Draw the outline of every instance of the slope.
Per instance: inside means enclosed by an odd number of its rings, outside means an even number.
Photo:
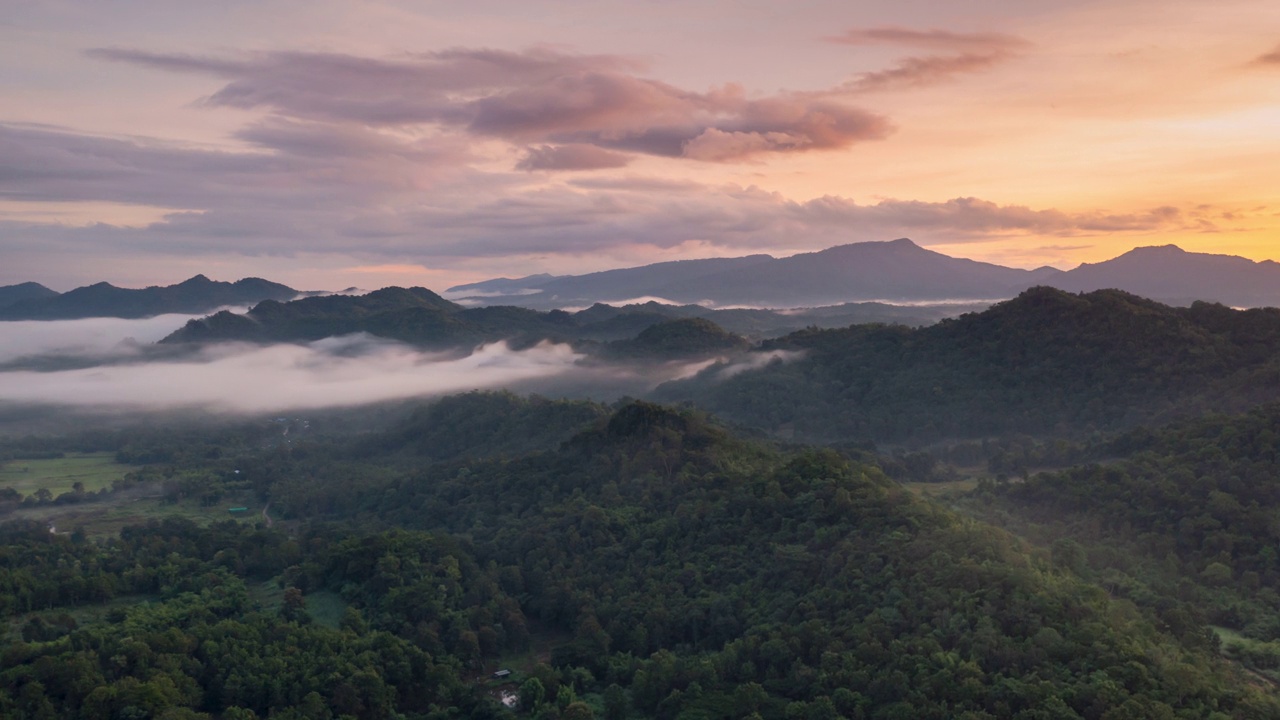
[[[641,717],[833,717],[922,718],[971,717],[1067,718],[1208,716],[1265,717],[1277,707],[1216,660],[1206,636],[1179,644],[1098,588],[1028,558],[1013,538],[915,498],[875,470],[820,451],[785,453],[734,438],[698,414],[633,402],[551,452],[520,459],[435,466],[370,486],[332,505],[334,516],[465,535],[479,565],[497,569],[502,591],[520,599],[522,612],[564,637],[549,654],[559,683],[573,677],[615,684]],[[352,485],[349,478],[323,471],[328,457],[297,466],[272,492],[283,512],[315,512],[308,498]]]
[[[695,378],[659,388],[658,398],[690,401],[737,421],[772,431],[821,440],[929,441],[951,437],[977,438],[1007,432],[1077,435],[1212,409],[1244,408],[1280,395],[1280,311],[1272,309],[1241,311],[1200,303],[1188,308],[1174,308],[1114,290],[1074,295],[1050,288],[1035,288],[986,311],[915,330],[886,326],[855,326],[842,330],[804,331],[764,343],[761,349],[797,351],[805,355],[791,363],[776,362],[725,378],[713,367]]]

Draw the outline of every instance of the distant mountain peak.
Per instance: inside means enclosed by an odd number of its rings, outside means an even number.
[[[1107,288],[1121,288],[1145,297],[1184,306],[1198,299],[1241,307],[1280,306],[1280,267],[1271,262],[1256,262],[1250,259],[1233,255],[1187,251],[1173,244],[1135,248],[1113,259],[1095,263],[1087,263],[1048,281],[1054,285],[1073,292],[1084,292]]]
[[[1177,245],[1173,244],[1164,244],[1166,245],[1146,246],[1137,247],[1127,253],[1122,254],[1120,257],[1127,255],[1157,255],[1164,256],[1187,255],[1189,253]]]
[[[908,238],[899,238],[894,240],[884,241],[868,241],[843,244],[806,254],[817,255],[830,253],[835,254],[854,252],[901,251],[926,250]]]

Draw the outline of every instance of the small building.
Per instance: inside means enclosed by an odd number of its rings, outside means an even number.
[[[248,508],[242,506],[240,507],[232,507],[228,508],[228,512],[234,514],[240,513],[244,513],[248,511]]]
[[[503,679],[507,678],[513,673],[508,669],[501,669],[493,673],[493,679]]]

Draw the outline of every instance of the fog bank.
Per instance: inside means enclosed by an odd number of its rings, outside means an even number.
[[[509,386],[569,372],[580,357],[569,346],[544,343],[516,352],[502,342],[483,346],[464,356],[425,352],[365,335],[355,335],[298,345],[255,346],[235,343],[209,346],[190,358],[47,372],[23,370],[0,372],[0,399],[15,403],[48,404],[122,410],[157,410],[194,407],[223,412],[261,412],[365,404],[397,399]]]
[[[0,321],[0,363],[23,357],[39,355],[105,355],[129,352],[138,345],[154,343],[180,328],[190,320],[206,315],[168,314],[140,319],[100,318],[42,321]],[[244,308],[224,308],[243,313]]]

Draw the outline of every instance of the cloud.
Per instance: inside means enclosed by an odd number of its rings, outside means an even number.
[[[562,145],[558,146],[544,145],[537,147],[529,148],[526,155],[517,165],[517,169],[532,171],[541,170],[588,170],[607,169],[624,167],[630,163],[630,156],[589,145]]]
[[[556,190],[499,199],[466,208],[435,208],[404,221],[406,225],[435,227],[438,253],[465,256],[549,253],[589,253],[629,244],[671,249],[693,241],[736,250],[807,250],[856,241],[910,236],[924,242],[964,242],[1000,236],[1073,236],[1098,233],[1143,232],[1181,227],[1188,220],[1174,208],[1162,208],[1136,213],[1076,213],[993,203],[975,198],[958,198],[942,202],[887,200],[865,205],[847,198],[829,196],[799,203],[755,188],[707,188],[700,192],[647,190],[584,193]]]
[[[259,413],[360,405],[499,387],[562,396],[591,397],[600,400],[645,393],[662,383],[688,375],[701,367],[682,362],[644,363],[589,361],[567,345],[545,342],[516,352],[504,342],[483,345],[465,354],[428,352],[365,334],[329,338],[306,344],[251,345],[232,343],[183,348],[135,344],[111,345],[108,339],[120,340],[113,332],[139,330],[142,321],[96,322],[95,341],[71,347],[30,336],[17,337],[24,345],[18,355],[31,356],[39,346],[61,354],[41,356],[42,362],[0,369],[0,409],[48,406],[93,413],[138,412],[197,409],[204,412]],[[54,335],[67,336],[73,329],[85,329],[80,321],[45,322]],[[62,369],[32,370],[32,365]]]
[[[706,374],[703,378],[712,381],[721,381],[729,379],[744,372],[758,370],[776,362],[782,364],[793,362],[803,358],[805,351],[771,350],[750,353],[728,363],[717,363],[714,370]]]
[[[984,71],[1007,60],[1031,44],[1017,36],[995,33],[961,33],[939,30],[922,31],[896,27],[851,29],[840,35],[824,38],[830,42],[849,45],[887,45],[913,47],[945,53],[903,58],[890,68],[861,74],[843,87],[850,92],[868,92],[914,88],[938,84],[960,75]]]
[[[590,71],[616,73],[639,70],[640,64],[634,59],[610,55],[571,55],[537,48],[519,53],[486,49],[456,49],[420,54],[407,54],[397,59],[375,59],[335,53],[279,52],[251,53],[235,58],[156,53],[133,49],[107,48],[87,50],[89,57],[144,66],[163,71],[206,75],[228,80],[228,84],[203,101],[206,105],[250,109],[268,106],[284,116],[334,122],[353,121],[370,125],[396,125],[453,120],[468,104],[455,98],[460,94],[479,94],[546,83],[561,77]]]
[[[1256,58],[1254,62],[1257,64],[1266,65],[1280,65],[1280,46],[1277,46],[1275,49]]]
[[[60,355],[103,355],[116,353],[133,354],[138,344],[153,343],[182,327],[187,321],[200,316],[170,314],[141,319],[94,318],[72,320],[48,321],[14,321],[0,322],[0,334],[5,340],[0,346],[0,363],[27,356],[55,354]]]
[[[853,92],[867,92],[915,88],[939,84],[959,75],[985,70],[1004,61],[1006,57],[1002,54],[965,54],[954,56],[930,56],[905,58],[892,67],[881,71],[863,73],[844,87]]]
[[[923,31],[897,27],[879,27],[875,28],[851,29],[840,35],[824,38],[829,42],[852,45],[868,45],[877,44],[909,46],[944,52],[990,52],[1011,51],[1027,47],[1030,43],[1016,36],[997,33],[959,33],[935,29]]]
[[[381,265],[361,266],[357,266],[342,268],[346,272],[365,274],[396,274],[427,273],[431,271],[427,268],[418,264],[379,264]]]
[[[641,257],[660,249],[699,247],[701,255],[814,249],[848,242],[910,236],[925,244],[965,242],[996,236],[1140,232],[1184,228],[1191,217],[1171,209],[1126,214],[1076,213],[996,204],[972,197],[934,203],[892,199],[866,205],[840,196],[797,202],[763,190],[638,176],[582,176],[562,183],[532,182],[525,173],[495,173],[470,167],[466,144],[452,136],[273,116],[240,129],[238,135],[253,147],[232,152],[142,138],[104,138],[46,126],[0,124],[0,197],[24,200],[127,203],[158,208],[161,220],[137,227],[64,225],[0,220],[5,249],[4,281],[50,280],[50,258],[78,257],[80,272],[96,272],[96,259],[131,262],[158,258],[232,258],[342,256],[336,267],[418,265],[435,271],[463,266],[473,258],[585,257],[603,252]],[[861,116],[819,99],[781,96],[754,101],[729,88],[718,92],[715,106],[738,108],[717,127],[691,134],[698,125],[640,135],[597,136],[587,142],[535,145],[525,161],[530,168],[599,164],[640,148],[729,163],[782,151],[782,147],[835,147],[864,130]],[[113,278],[76,276],[81,283]]]
[[[423,190],[445,177],[467,157],[459,146],[439,139],[402,140],[370,129],[274,119],[249,126],[238,133],[239,137],[257,146],[259,151],[236,152],[196,148],[145,138],[107,138],[42,126],[0,124],[0,197],[32,201],[106,201],[175,208],[204,208],[232,203],[266,206],[320,207],[366,201],[389,192]]]
[[[1178,230],[1199,219],[1171,207],[1132,213],[1076,212],[998,204],[971,196],[936,202],[889,199],[866,204],[833,195],[800,202],[755,188],[604,178],[539,189],[498,193],[451,193],[419,203],[337,213],[319,209],[298,216],[268,208],[179,214],[145,228],[31,226],[0,222],[0,228],[14,255],[85,253],[98,246],[110,248],[113,258],[149,255],[338,253],[364,258],[360,265],[420,264],[434,270],[471,264],[478,258],[540,258],[630,252],[640,257],[696,245],[706,254],[806,251],[844,243],[909,236],[923,244],[972,242],[999,237],[1057,237]]]
[[[700,93],[636,75],[640,64],[624,56],[567,54],[541,48],[518,53],[489,50],[457,49],[390,60],[327,53],[263,52],[232,59],[154,53],[122,49],[90,50],[93,57],[169,71],[210,75],[228,80],[228,84],[202,101],[207,105],[269,110],[280,118],[327,123],[354,123],[375,127],[428,126],[481,138],[495,138],[518,144],[587,145],[602,149],[685,159],[734,162],[765,154],[837,149],[886,137],[893,129],[884,117],[815,94],[784,93],[749,99],[743,88],[732,84]],[[589,161],[582,150],[539,151],[522,160],[522,169],[584,169],[581,163],[605,161],[599,152]],[[260,130],[241,136],[280,148],[282,141]],[[621,158],[610,156],[613,168]],[[296,132],[285,139],[296,143]]]
[[[222,344],[204,349],[197,357],[185,360],[121,364],[51,372],[19,371],[0,372],[0,397],[13,403],[154,410],[193,407],[232,412],[256,412],[366,404],[395,399],[454,393],[472,389],[502,387],[570,372],[579,358],[567,345],[542,344],[517,353],[504,343],[488,344],[461,358],[423,352],[398,344],[362,335],[328,339],[305,345],[246,346]]]

